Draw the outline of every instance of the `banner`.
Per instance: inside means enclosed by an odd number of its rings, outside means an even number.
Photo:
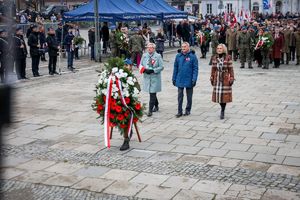
[[[263,8],[264,10],[268,10],[270,7],[270,5],[269,0],[263,0]]]

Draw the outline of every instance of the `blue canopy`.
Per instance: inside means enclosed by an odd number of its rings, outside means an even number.
[[[108,21],[112,22],[121,21],[126,21],[147,20],[158,20],[162,17],[160,13],[151,9],[146,8],[139,4],[134,0],[98,0],[98,4],[99,20],[102,21]],[[64,21],[94,21],[94,1],[91,2],[76,9],[68,12],[64,13]]]
[[[188,13],[183,11],[181,11],[171,6],[164,0],[145,0],[140,4],[142,5],[146,8],[150,9],[154,9],[157,12],[163,13],[162,14],[163,19],[177,19],[177,18],[181,19],[186,18],[188,17]]]

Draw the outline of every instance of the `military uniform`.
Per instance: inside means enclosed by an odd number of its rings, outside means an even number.
[[[248,63],[248,67],[251,68],[252,68],[252,60],[250,51],[251,45],[251,37],[249,33],[247,32],[245,33],[243,32],[239,34],[237,38],[237,44],[239,51],[241,64],[241,68],[245,68],[244,67],[246,60]]]
[[[212,52],[212,56],[216,55],[216,49],[219,44],[219,33],[215,31],[214,31],[211,36],[211,44]],[[212,57],[210,61],[209,64],[210,66],[212,63]]]
[[[295,65],[299,65],[300,63],[300,30],[298,30],[298,31],[294,33],[295,40],[296,46],[296,50],[297,64]]]
[[[233,53],[233,58],[235,62],[237,59],[237,43],[236,45],[237,32],[230,29],[228,29],[226,33],[226,42],[228,50],[228,53],[231,57]]]
[[[131,36],[129,40],[129,50],[131,54],[131,58],[132,62],[134,62],[136,61],[137,66],[139,66],[142,53],[145,46],[144,40],[143,39],[141,35],[136,34],[132,36]]]
[[[284,61],[284,54],[286,54],[286,64],[289,64],[290,56],[290,50],[289,46],[291,38],[292,31],[288,29],[285,29],[283,32],[284,40],[284,44],[282,50],[281,62],[283,65]]]
[[[272,46],[273,46],[274,40],[271,34],[269,33],[265,33],[263,37],[268,37],[269,43],[264,45],[261,49],[262,60],[263,68],[263,69],[267,69],[269,68],[270,60],[270,54]]]
[[[114,57],[118,56],[117,49],[117,44],[116,40],[117,41],[115,33],[115,31],[111,31],[110,36],[109,34],[109,38],[111,53],[112,57]]]

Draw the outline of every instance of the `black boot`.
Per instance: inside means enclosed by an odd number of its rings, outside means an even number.
[[[224,111],[221,111],[220,118],[222,121],[224,118]]]
[[[157,106],[155,106],[152,111],[153,112],[158,112],[159,111],[159,107]]]
[[[130,139],[129,138],[125,138],[124,141],[123,145],[120,147],[120,151],[124,151],[129,149],[130,148],[129,143]]]

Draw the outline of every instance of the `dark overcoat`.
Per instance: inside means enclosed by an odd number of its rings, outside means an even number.
[[[281,57],[281,53],[284,46],[284,36],[281,34],[279,34],[279,35],[276,39],[274,34],[273,38],[274,36],[273,52],[272,51],[273,55],[273,58],[276,59],[280,59]]]

